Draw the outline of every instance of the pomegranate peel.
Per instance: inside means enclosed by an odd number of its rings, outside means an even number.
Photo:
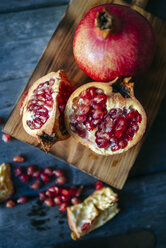
[[[49,150],[54,143],[60,140],[66,139],[68,136],[64,123],[64,109],[69,96],[73,91],[71,83],[69,81],[65,72],[61,70],[57,72],[52,72],[37,80],[31,87],[22,97],[20,109],[20,114],[22,114],[22,120],[23,126],[26,132],[30,135],[36,138],[42,146],[45,151],[50,151]]]
[[[68,101],[66,106],[65,113],[66,128],[71,136],[81,143],[89,148],[96,153],[102,155],[111,155],[121,153],[126,151],[135,145],[142,137],[145,131],[147,119],[145,111],[139,101],[135,98],[133,90],[133,83],[129,82],[131,78],[118,78],[113,81],[108,83],[98,82],[92,82],[81,86],[73,92]],[[79,121],[79,116],[82,116],[83,121]],[[86,102],[88,106],[87,109]]]

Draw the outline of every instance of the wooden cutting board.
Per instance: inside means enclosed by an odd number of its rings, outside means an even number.
[[[75,88],[86,82],[91,81],[78,67],[74,59],[72,51],[72,46],[73,36],[77,25],[83,16],[90,8],[103,3],[117,3],[131,6],[126,3],[118,0],[71,0],[66,13],[52,37],[40,59],[25,88],[24,91],[30,87],[34,81],[51,71],[56,71],[59,69],[63,69],[66,71]],[[119,189],[123,187],[129,172],[135,161],[143,143],[143,140],[134,147],[123,154],[105,157],[94,154],[87,148],[75,142],[72,137],[65,141],[57,142],[50,151],[50,153],[83,171]],[[165,69],[166,63],[166,25],[159,19],[148,13],[138,6],[139,4],[144,8],[148,0],[134,0],[132,1],[138,5],[132,5],[131,7],[139,12],[147,18],[151,23],[154,29],[156,36],[156,54],[152,66],[146,74],[137,79],[135,89],[135,94],[145,108],[148,118],[148,131],[154,120],[159,109],[160,104],[165,94],[166,86],[166,73]],[[35,139],[30,136],[24,131],[19,113],[20,98],[19,98],[5,126],[3,131],[18,139],[37,147],[38,145]]]

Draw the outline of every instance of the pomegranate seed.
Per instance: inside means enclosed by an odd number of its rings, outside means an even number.
[[[120,146],[117,144],[113,144],[111,147],[112,152],[113,151],[116,151],[120,149]]]
[[[60,178],[59,176],[56,180],[56,182],[58,185],[62,185],[66,183],[66,177],[62,176]]]
[[[48,189],[49,191],[54,193],[54,195],[62,194],[61,193],[61,188],[60,188],[57,186],[50,186]]]
[[[86,130],[82,128],[77,126],[76,131],[79,136],[83,138],[86,137]]]
[[[39,178],[41,173],[40,170],[36,170],[38,171],[33,172],[32,177],[37,178]]]
[[[43,182],[47,183],[51,180],[50,179],[46,174],[42,173],[41,172],[40,176]]]
[[[53,174],[52,170],[50,169],[52,168],[44,168],[43,172],[45,172],[43,173],[49,176],[52,176]]]
[[[36,190],[40,188],[41,187],[41,183],[40,180],[36,180],[35,182],[30,185],[30,188]]]
[[[15,206],[15,202],[12,200],[8,200],[6,203],[6,207],[11,208]]]
[[[15,170],[15,176],[20,176],[22,173],[22,168],[21,167],[17,167]]]
[[[70,188],[69,191],[69,195],[72,196],[76,196],[77,192],[77,188]]]
[[[46,196],[44,191],[41,191],[39,194],[39,199],[43,201],[46,199]]]
[[[29,180],[29,176],[25,174],[21,174],[23,175],[19,175],[21,176],[19,177],[22,182],[27,183]]]
[[[4,133],[3,135],[2,133],[2,140],[6,143],[7,143],[11,140],[11,136],[8,134]]]
[[[78,197],[73,197],[72,199],[71,197],[71,202],[73,205],[78,204],[81,202],[80,199],[76,198]]]
[[[62,203],[60,206],[59,211],[64,212],[67,210],[68,204],[66,203]]]
[[[14,158],[13,156],[13,162],[19,163],[23,163],[24,162],[24,158],[22,156],[18,155],[17,154]]]
[[[82,231],[84,232],[88,230],[90,226],[90,223],[84,223],[81,228]]]
[[[53,170],[53,174],[58,177],[64,176],[62,175],[64,174],[62,170],[58,169],[57,170]]]
[[[25,204],[23,203],[27,202],[28,198],[26,196],[22,196],[18,198],[17,201],[18,204]]]
[[[124,139],[120,139],[119,141],[119,145],[121,149],[123,149],[128,145],[128,141],[127,141]]]
[[[77,192],[75,196],[78,197],[81,195],[83,188],[83,186],[80,186],[77,190]]]
[[[54,202],[56,206],[57,204],[57,206],[62,204],[61,196],[57,196],[55,197],[54,198]]]
[[[103,183],[101,181],[97,181],[95,184],[95,189],[98,190],[102,189],[103,187]]]
[[[107,148],[110,144],[111,143],[107,140],[105,140],[101,138],[98,138],[95,140],[99,148]]]
[[[47,206],[52,207],[54,204],[54,202],[52,198],[47,198],[49,199],[45,199],[44,202]]]
[[[28,165],[27,171],[27,175],[32,176],[36,169],[35,165],[30,165],[29,167]]]
[[[67,195],[63,195],[61,196],[62,202],[69,202],[71,198],[69,198],[71,197]]]
[[[46,191],[45,195],[51,198],[53,198],[55,196],[54,192],[52,192],[48,190],[49,191]]]
[[[69,190],[65,189],[62,189],[61,194],[67,196],[69,195]]]
[[[2,119],[0,117],[0,125],[2,123]]]

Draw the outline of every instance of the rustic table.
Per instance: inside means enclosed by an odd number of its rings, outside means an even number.
[[[0,1],[0,86],[0,116],[3,120],[1,126],[1,130],[6,121],[17,99],[39,59],[40,56],[57,26],[67,7],[68,0],[38,0],[34,1],[30,0],[19,1],[15,0]],[[119,204],[121,211],[119,215],[114,219],[101,228],[84,238],[85,240],[103,237],[107,237],[142,231],[150,231],[154,234],[156,241],[156,247],[166,247],[166,161],[165,151],[166,139],[165,125],[166,117],[165,113],[166,105],[166,97],[162,103],[159,113],[135,163],[123,190],[119,192]],[[49,208],[38,203],[38,192],[30,190],[28,185],[22,183],[18,180],[14,179],[16,191],[16,196],[27,195],[32,199],[24,205],[20,205],[11,209],[5,208],[4,204],[0,204],[0,248],[16,248],[20,247],[29,248],[36,248],[59,247],[56,245],[67,243],[71,241],[70,232],[65,214],[59,212],[57,208]],[[55,166],[64,170],[68,178],[68,185],[86,185],[85,195],[92,190],[95,179],[59,160],[54,158],[35,148],[14,139],[7,144],[0,140],[0,163],[7,162],[12,164],[12,171],[17,165],[12,162],[13,156],[17,154],[25,155],[26,160],[23,166],[31,164],[36,164],[42,167],[49,166]],[[147,6],[146,10],[161,18],[166,19],[166,2],[163,0],[151,0]],[[141,246],[128,245],[123,247],[150,247],[145,245],[146,242]],[[122,247],[114,245],[110,247]]]

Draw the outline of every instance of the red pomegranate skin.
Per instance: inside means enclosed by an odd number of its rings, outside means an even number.
[[[150,66],[154,55],[155,47],[155,39],[153,30],[149,22],[144,17],[134,10],[125,6],[114,4],[104,4],[90,9],[78,25],[74,36],[73,47],[73,51],[76,62],[85,73],[95,81],[109,81],[120,76],[129,76],[141,74]],[[102,32],[95,24],[95,20],[98,12],[103,12],[105,8],[110,12],[114,19],[114,31],[108,35],[106,39],[103,39]]]

